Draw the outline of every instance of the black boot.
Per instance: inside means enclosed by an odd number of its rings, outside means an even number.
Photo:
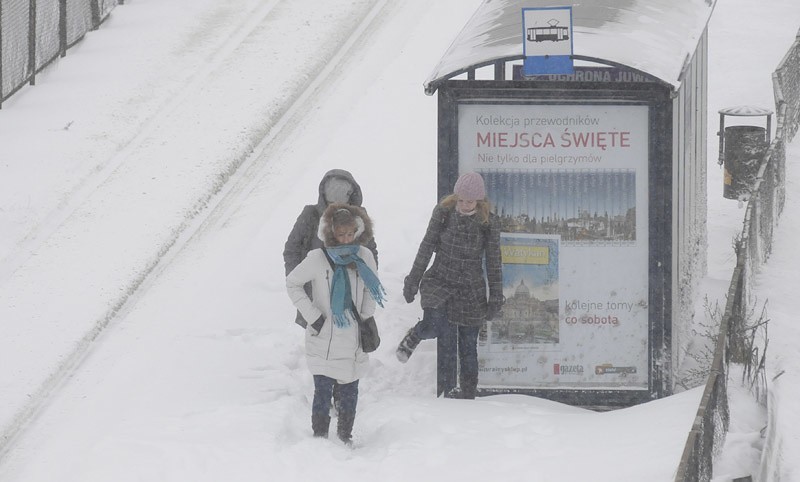
[[[412,327],[407,333],[398,346],[396,353],[398,360],[403,363],[407,362],[413,352],[420,342],[421,340],[416,334]]]
[[[475,399],[477,392],[478,377],[477,373],[473,374],[464,374],[462,371],[460,379],[460,398],[465,399]]]
[[[473,384],[469,383],[462,383],[460,394],[459,398],[464,399],[475,399],[477,391],[477,383]]]
[[[327,438],[328,436],[331,417],[327,415],[317,414],[312,413],[312,428],[314,437],[318,437]]]
[[[338,437],[345,445],[352,446],[352,432],[355,416],[355,412],[340,412],[338,417],[337,432]]]

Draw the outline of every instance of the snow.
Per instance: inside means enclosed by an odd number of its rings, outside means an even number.
[[[600,413],[525,396],[492,396],[474,402],[435,398],[435,343],[424,342],[406,366],[394,360],[393,346],[422,313],[401,299],[402,278],[409,268],[436,196],[436,100],[423,94],[422,82],[480,2],[459,0],[421,1],[339,0],[291,2],[272,0],[128,0],[102,25],[0,109],[0,325],[0,479],[5,481],[248,480],[409,480],[672,480],[699,402],[701,388],[624,410]],[[374,219],[380,255],[380,275],[390,295],[389,305],[378,314],[383,344],[372,357],[369,375],[361,381],[354,450],[309,436],[312,381],[304,365],[302,335],[285,292],[281,254],[286,235],[303,205],[314,201],[321,174],[333,167],[349,169],[364,188],[365,205]],[[793,0],[772,0],[766,5],[738,0],[720,0],[710,22],[709,101],[709,270],[699,295],[723,304],[734,262],[731,240],[740,231],[744,209],[721,196],[722,180],[716,161],[716,111],[744,103],[773,108],[771,74],[792,43],[800,23],[800,5]],[[782,431],[778,433],[783,481],[798,473],[797,413],[792,404],[798,394],[793,268],[797,177],[792,163],[800,154],[790,143],[787,158],[787,201],[771,259],[758,275],[757,298],[767,301],[770,321],[769,376],[774,378],[770,399]],[[757,474],[766,412],[737,386],[735,373],[729,380],[733,421],[714,480]]]

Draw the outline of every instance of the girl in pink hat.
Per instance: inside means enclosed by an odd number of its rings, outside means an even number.
[[[456,346],[451,337],[456,337],[460,364],[459,377],[459,391],[445,395],[473,399],[476,395],[478,379],[477,338],[482,325],[499,313],[503,303],[499,219],[490,210],[483,179],[478,173],[468,172],[458,178],[452,194],[444,198],[434,209],[426,232],[419,248],[411,270],[404,283],[404,298],[411,304],[419,291],[424,315],[422,320],[409,330],[397,348],[396,355],[401,362],[407,361],[421,340],[439,338],[440,346]],[[455,373],[456,353],[445,354],[447,374]],[[445,386],[455,386],[455,380],[445,380]],[[427,268],[435,251],[434,264]]]

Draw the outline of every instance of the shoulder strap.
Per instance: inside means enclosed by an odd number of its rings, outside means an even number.
[[[448,225],[453,212],[454,212],[454,208],[443,208],[442,210],[441,229],[443,231],[447,228],[447,224]]]
[[[321,248],[326,258],[329,263],[332,270],[335,270],[335,264],[332,259],[328,253],[326,248],[324,247],[322,248]]]
[[[442,208],[442,211],[444,215],[442,221],[443,225],[448,223],[449,219],[453,212],[455,212],[455,207],[449,207],[447,208]]]

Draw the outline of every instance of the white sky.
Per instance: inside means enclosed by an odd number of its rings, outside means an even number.
[[[422,82],[479,2],[475,0],[281,2],[264,0],[127,0],[110,19],[2,107],[0,121],[0,435],[18,434],[0,455],[0,479],[5,481],[248,480],[507,480],[671,480],[699,401],[699,389],[628,409],[601,414],[525,396],[491,396],[472,402],[435,398],[435,343],[425,342],[406,366],[394,360],[394,346],[422,312],[402,301],[401,288],[436,198],[436,98],[423,95]],[[302,336],[284,288],[282,254],[284,240],[303,204],[314,202],[321,174],[333,167],[349,169],[364,188],[365,205],[375,220],[382,280],[389,290],[389,306],[378,315],[384,345],[372,356],[370,373],[361,383],[354,451],[310,436],[311,378],[304,364]],[[742,103],[774,107],[770,75],[791,44],[800,24],[800,5],[793,0],[774,0],[753,5],[743,0],[720,0],[710,26],[708,159],[709,269],[697,298],[723,301],[734,263],[731,239],[740,231],[744,209],[721,196],[722,180],[716,161],[717,110]],[[786,370],[772,385],[773,412],[784,428],[800,426],[793,403],[798,394],[794,292],[794,223],[797,150],[791,145],[787,163],[787,202],[772,258],[760,274],[756,298],[770,301],[769,377]],[[730,379],[734,419],[715,480],[727,480],[757,471],[763,411]],[[779,435],[785,454],[799,453],[796,432]],[[374,2],[385,9],[365,28],[360,22]],[[784,480],[797,473],[797,462],[787,456],[781,460]],[[344,55],[332,47],[348,41]]]

